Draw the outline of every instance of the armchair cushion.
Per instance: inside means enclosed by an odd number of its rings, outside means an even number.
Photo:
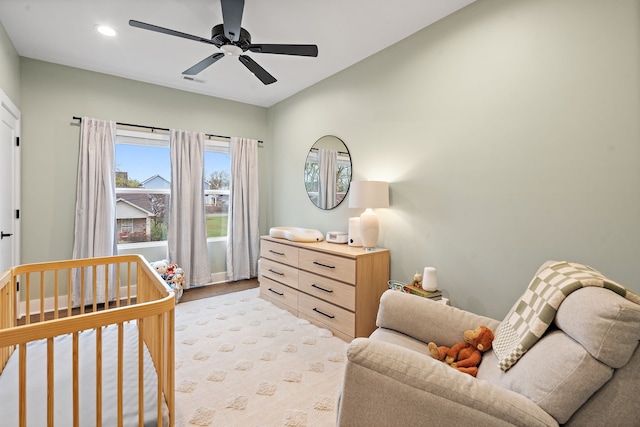
[[[593,287],[588,287],[572,293],[563,302],[556,313],[555,322],[556,326],[584,346],[591,355],[602,362],[614,368],[620,368],[627,363],[635,351],[640,340],[640,306],[606,289]]]
[[[506,372],[501,371],[497,362],[497,358],[493,352],[484,356],[477,378],[488,381],[529,398],[552,416],[561,424],[565,423],[598,389],[610,379],[613,374],[613,369],[595,359],[578,343],[561,331],[555,330],[548,333],[531,348],[519,361]]]
[[[376,325],[380,328],[385,328],[400,332],[413,338],[426,343],[432,341],[440,345],[450,346],[461,341],[465,330],[474,329],[478,326],[484,325],[495,331],[499,324],[497,320],[482,316],[420,297],[396,291],[388,290],[381,297]]]
[[[356,338],[349,346],[339,413],[339,425],[352,426],[382,425],[380,420],[393,420],[393,424],[406,426],[435,424],[460,425],[466,420],[473,419],[473,426],[556,426],[556,421],[526,397],[459,372],[425,354],[372,338]],[[437,414],[437,419],[429,419]]]

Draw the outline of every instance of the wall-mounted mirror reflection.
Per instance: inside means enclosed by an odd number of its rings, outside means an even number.
[[[349,152],[343,141],[335,136],[327,135],[317,140],[311,148],[306,159],[304,170],[304,181],[307,194],[314,205],[321,209],[333,209],[341,203],[348,191],[352,174],[352,165]]]

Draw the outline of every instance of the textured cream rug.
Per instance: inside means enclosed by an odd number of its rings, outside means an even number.
[[[258,297],[258,288],[176,305],[176,376],[176,426],[222,426],[226,427],[283,426],[335,426],[337,401],[343,374],[347,344],[324,329],[319,328]]]

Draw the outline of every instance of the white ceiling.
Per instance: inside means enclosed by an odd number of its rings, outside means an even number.
[[[318,58],[254,53],[246,53],[277,79],[276,83],[265,86],[235,58],[225,57],[196,76],[201,82],[184,80],[181,72],[219,50],[216,46],[132,27],[127,23],[131,19],[210,39],[212,26],[222,23],[220,0],[0,0],[0,20],[20,56],[46,61],[265,107],[272,105],[403,39],[476,0],[246,0],[241,26],[251,33],[252,43],[297,44],[317,44],[319,51]],[[108,38],[95,31],[95,24],[108,24],[118,31],[118,37]]]

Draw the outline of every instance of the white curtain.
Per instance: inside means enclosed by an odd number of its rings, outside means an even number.
[[[319,199],[319,208],[326,209],[331,209],[335,207],[336,203],[336,185],[337,157],[338,151],[320,148],[318,151],[319,173]]]
[[[211,279],[209,258],[207,249],[206,222],[204,202],[204,133],[192,132],[172,129],[170,137],[171,179],[171,194],[169,214],[168,241],[169,261],[184,269],[185,275],[184,288],[210,283]]]
[[[228,230],[227,257],[227,276],[229,280],[233,281],[257,277],[257,268],[259,253],[259,226],[258,222],[259,202],[258,179],[258,141],[250,139],[232,137],[230,142],[231,162],[230,196]]]
[[[81,123],[81,136],[78,171],[76,210],[73,255],[74,259],[115,255],[117,251],[115,232],[116,225],[115,204],[115,150],[116,122],[83,117]],[[72,291],[72,304],[77,307],[80,303],[89,304],[93,302],[93,282],[91,269],[86,269],[84,277],[84,301],[81,301],[81,271],[74,271]],[[96,297],[98,302],[105,302],[105,288],[107,277],[109,281],[107,288],[109,301],[115,298],[116,285],[114,273],[107,275],[105,271],[98,270],[96,279],[97,285]]]

